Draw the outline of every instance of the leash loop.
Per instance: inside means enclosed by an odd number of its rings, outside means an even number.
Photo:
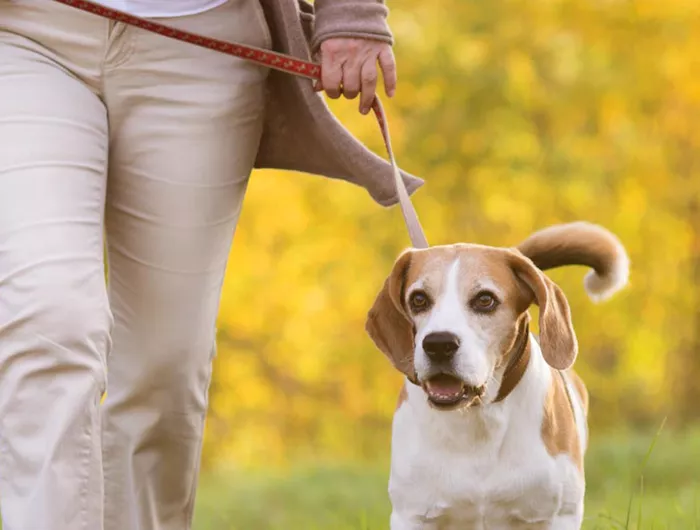
[[[197,34],[174,28],[117,10],[100,5],[88,0],[53,0],[62,4],[118,22],[126,24],[170,38],[213,50],[259,64],[265,67],[312,80],[321,80],[321,69],[320,65],[283,54],[259,48],[202,36]],[[392,150],[388,121],[380,99],[375,95],[372,108],[380,128],[393,173],[399,203],[410,239],[413,247],[420,250],[429,246],[416,212],[402,178]]]

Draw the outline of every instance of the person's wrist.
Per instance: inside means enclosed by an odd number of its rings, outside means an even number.
[[[321,43],[331,38],[359,38],[379,41],[393,45],[393,36],[388,24],[388,9],[385,5],[374,0],[315,0],[315,30],[311,44],[312,50],[315,54],[319,50]]]

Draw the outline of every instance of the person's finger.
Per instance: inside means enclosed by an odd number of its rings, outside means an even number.
[[[341,85],[343,78],[342,63],[333,52],[329,50],[322,53],[322,86],[330,98],[335,99],[339,98],[341,94]]]
[[[346,62],[343,66],[343,75],[342,79],[343,91],[343,95],[348,99],[355,99],[359,93],[361,88],[361,73],[362,63],[355,58],[355,60]]]
[[[381,68],[384,80],[385,91],[390,98],[395,94],[397,83],[397,73],[395,60],[392,48],[389,46],[383,48],[379,54],[379,64]]]
[[[376,60],[374,57],[371,59],[367,59],[362,66],[361,75],[361,85],[360,112],[363,114],[367,114],[370,110],[373,102],[376,96],[376,89],[378,78],[378,73]]]

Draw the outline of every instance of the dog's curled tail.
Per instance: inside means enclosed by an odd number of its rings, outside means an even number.
[[[628,281],[630,264],[629,259],[624,247],[615,235],[603,227],[583,221],[551,226],[534,233],[516,247],[524,255],[533,261],[538,268],[545,270],[568,265],[583,265],[594,269],[587,273],[584,279],[584,286],[590,298],[595,302],[606,300],[626,285]]]

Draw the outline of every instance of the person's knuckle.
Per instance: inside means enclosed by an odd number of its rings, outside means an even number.
[[[366,83],[374,83],[378,80],[378,75],[377,70],[373,69],[368,71],[363,71],[362,76],[362,81]]]
[[[322,77],[325,83],[331,83],[335,81],[339,76],[339,72],[337,68],[335,68],[331,65],[327,65],[326,67],[322,69]]]

